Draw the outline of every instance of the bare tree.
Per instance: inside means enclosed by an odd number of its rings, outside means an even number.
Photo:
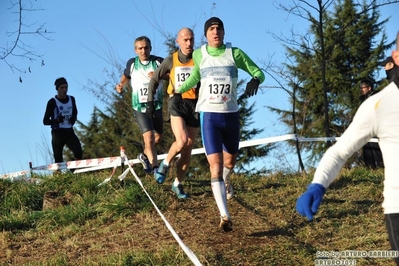
[[[30,61],[31,62],[39,60],[41,67],[45,65],[43,55],[38,54],[32,46],[26,42],[27,36],[41,37],[47,40],[52,40],[50,36],[53,32],[48,31],[46,27],[46,23],[40,24],[36,23],[26,24],[26,14],[35,12],[44,11],[40,7],[34,6],[31,1],[15,0],[10,0],[10,7],[7,9],[16,14],[16,19],[15,21],[16,27],[7,31],[5,34],[6,38],[6,42],[0,48],[0,59],[9,67],[12,72],[18,72],[21,74],[31,72],[30,64],[28,67],[19,65],[12,62],[17,58]],[[20,74],[19,81],[22,82],[22,78]]]
[[[296,94],[297,88],[301,85],[301,81],[299,81],[296,75],[289,75],[285,65],[278,65],[274,63],[273,64],[271,59],[268,61],[264,60],[262,62],[264,66],[262,70],[273,79],[277,84],[268,88],[275,89],[280,89],[284,91],[288,94],[291,99],[292,105],[292,113],[287,113],[282,112],[277,108],[266,106],[268,109],[280,115],[280,118],[283,122],[285,119],[286,124],[293,124],[292,125],[292,129],[295,135],[298,133],[296,112],[296,101],[297,103]],[[306,173],[305,167],[303,163],[302,157],[300,151],[299,142],[296,138],[295,146],[299,164],[299,167],[303,173]],[[290,61],[290,57],[287,56],[287,60]],[[294,61],[289,63],[294,64]],[[290,123],[288,121],[293,121]],[[264,88],[267,86],[263,86]]]

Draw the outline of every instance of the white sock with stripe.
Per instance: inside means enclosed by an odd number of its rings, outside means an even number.
[[[226,191],[225,184],[222,177],[219,177],[215,178],[211,178],[211,186],[214,197],[221,216],[227,215],[225,216],[230,217],[227,206],[226,195]]]
[[[229,174],[232,170],[233,169],[229,169],[225,167],[223,169],[223,179],[225,182]]]

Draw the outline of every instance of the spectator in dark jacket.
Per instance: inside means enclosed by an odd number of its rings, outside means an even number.
[[[363,146],[363,159],[365,166],[374,169],[381,168],[385,165],[383,165],[383,160],[381,151],[378,143],[376,142],[369,142]],[[373,84],[370,80],[366,79],[361,81],[360,86],[360,90],[361,94],[360,99],[363,102],[372,95],[373,95],[377,92],[373,89]]]

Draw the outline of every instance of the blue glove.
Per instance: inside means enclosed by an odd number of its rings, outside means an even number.
[[[309,220],[312,220],[314,215],[315,215],[320,205],[326,190],[323,185],[315,183],[310,183],[308,187],[307,191],[300,196],[297,200],[296,205],[296,209],[302,216],[306,216]]]

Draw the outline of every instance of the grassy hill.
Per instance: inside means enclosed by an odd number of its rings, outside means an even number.
[[[204,265],[315,265],[316,254],[327,252],[390,250],[381,206],[382,196],[383,170],[371,171],[361,167],[350,170],[342,170],[339,178],[328,190],[319,212],[312,223],[296,213],[295,202],[312,178],[312,173],[304,176],[279,173],[265,177],[233,175],[232,180],[236,193],[234,198],[228,202],[234,230],[228,233],[218,231],[219,215],[211,190],[209,176],[195,176],[186,181],[185,189],[190,195],[189,200],[179,200],[170,192],[171,176],[162,185],[156,184],[152,176],[143,177],[141,181],[153,200],[182,240],[193,252]],[[121,182],[115,177],[103,187],[97,185],[110,175],[110,170],[101,173],[75,174],[60,174],[56,176],[43,177],[43,182],[37,185],[0,180],[0,265],[194,265],[180,247],[131,173]],[[394,265],[392,258],[345,258],[355,260],[357,265]],[[53,195],[58,207],[42,210],[44,195]]]

